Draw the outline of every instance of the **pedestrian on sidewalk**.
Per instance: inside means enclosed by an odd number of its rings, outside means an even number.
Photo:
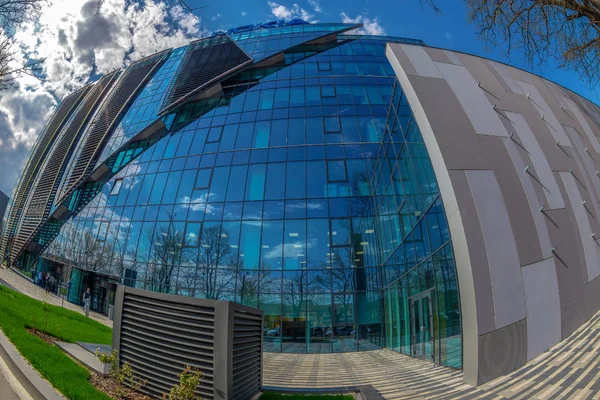
[[[46,293],[48,293],[50,292],[51,284],[51,280],[52,278],[49,273],[46,273],[45,276],[45,289]]]
[[[89,306],[91,298],[91,295],[90,288],[87,288],[86,292],[84,292],[83,297],[83,311],[87,316],[87,312],[89,311]]]

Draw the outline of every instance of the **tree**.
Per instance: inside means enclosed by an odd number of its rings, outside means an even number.
[[[147,286],[149,285],[152,290],[160,292],[169,293],[171,289],[173,274],[180,262],[185,244],[184,232],[175,226],[173,215],[168,215],[169,220],[168,224],[159,226],[154,235],[154,239],[149,238],[149,243],[153,243],[152,247],[150,271]]]
[[[238,266],[237,257],[237,253],[231,251],[231,247],[229,241],[229,233],[225,228],[221,231],[219,226],[211,226],[203,228],[202,232],[197,264],[193,269],[194,277],[194,282],[193,286],[203,298],[214,299],[220,299],[228,288],[232,287],[235,280],[235,270]]]
[[[0,0],[0,92],[14,86],[16,79],[24,74],[33,74],[40,71],[43,60],[35,60],[28,62],[23,60],[16,54],[19,52],[14,49],[15,44],[13,34],[18,26],[28,21],[35,20],[39,15],[45,0]]]
[[[496,47],[499,43],[506,42],[508,55],[515,51],[522,52],[529,66],[542,66],[550,59],[556,60],[562,68],[570,68],[576,71],[593,87],[600,79],[600,0],[465,0],[469,10],[470,20],[476,24],[479,30],[479,36],[491,47]]]

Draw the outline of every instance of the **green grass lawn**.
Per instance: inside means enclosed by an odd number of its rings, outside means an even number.
[[[350,395],[313,395],[291,394],[283,394],[267,392],[261,395],[260,400],[317,400],[354,400],[354,396]]]
[[[36,336],[28,332],[27,328],[35,324],[36,328],[58,338],[62,341],[69,342],[75,342],[79,341],[102,344],[110,344],[112,339],[112,329],[101,324],[80,314],[59,307],[48,305],[8,289],[0,285],[0,328],[35,369],[66,397],[73,400],[109,400],[108,396],[94,388],[88,381],[89,372],[67,356],[56,346],[51,346]]]

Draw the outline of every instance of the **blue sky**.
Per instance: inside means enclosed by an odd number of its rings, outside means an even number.
[[[237,26],[283,19],[301,18],[311,22],[360,22],[364,24],[363,34],[383,34],[421,39],[431,46],[442,47],[487,57],[527,69],[520,54],[513,54],[510,60],[505,55],[505,48],[489,49],[477,37],[476,27],[467,21],[467,9],[463,0],[435,0],[444,13],[439,15],[419,0],[291,0],[185,0],[190,7],[208,6],[190,13],[180,5],[179,0],[144,0],[146,7],[140,7],[138,2],[130,0],[104,0],[97,14],[98,0],[55,0],[43,4],[40,18],[19,26],[14,37],[18,45],[17,58],[45,58],[44,73],[41,77],[24,76],[16,80],[17,88],[0,94],[0,190],[9,194],[20,174],[24,160],[59,100],[74,90],[105,73],[125,66],[132,61],[162,49],[184,45],[211,32]],[[543,69],[533,71],[570,89],[600,104],[600,95],[579,79],[576,73],[548,66]]]

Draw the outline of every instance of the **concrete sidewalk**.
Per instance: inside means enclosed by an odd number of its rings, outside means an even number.
[[[36,285],[29,280],[21,276],[17,273],[9,269],[0,268],[0,280],[5,282],[10,287],[26,295],[40,301],[44,301],[50,304],[61,307],[61,305],[65,308],[82,314],[82,307],[71,303],[66,300],[62,301],[62,299],[51,293],[46,293],[44,289]],[[89,317],[103,324],[112,328],[112,321],[102,314],[90,311]]]

